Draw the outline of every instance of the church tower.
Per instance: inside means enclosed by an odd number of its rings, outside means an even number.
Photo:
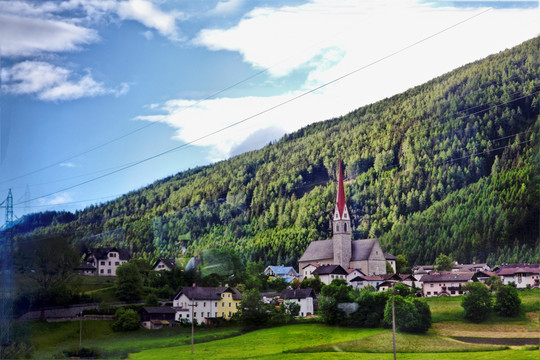
[[[345,196],[341,158],[339,156],[338,185],[335,209],[333,219],[333,242],[334,264],[340,264],[344,269],[348,269],[350,264],[352,248],[351,227],[350,215],[346,203]]]

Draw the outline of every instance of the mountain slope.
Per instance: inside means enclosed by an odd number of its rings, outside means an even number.
[[[535,38],[519,46],[458,69],[406,92],[361,108],[343,117],[310,125],[263,148],[211,165],[183,172],[104,204],[90,207],[75,214],[75,221],[65,216],[59,221],[28,231],[28,224],[17,225],[14,230],[16,241],[61,233],[84,246],[110,244],[132,248],[135,255],[150,259],[180,255],[185,245],[189,254],[197,254],[208,247],[229,246],[239,252],[244,259],[293,264],[311,241],[331,236],[330,220],[335,198],[335,177],[338,153],[343,158],[348,202],[353,216],[354,238],[380,236],[384,250],[407,255],[411,263],[432,262],[442,251],[461,261],[509,261],[521,253],[520,261],[539,261],[535,249],[539,236],[539,164],[540,38]]]

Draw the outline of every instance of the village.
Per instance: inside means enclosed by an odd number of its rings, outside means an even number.
[[[369,288],[373,291],[382,292],[389,291],[398,283],[408,288],[410,293],[418,297],[458,296],[465,293],[464,286],[469,283],[480,282],[491,286],[493,279],[500,279],[501,285],[512,285],[519,289],[540,288],[540,264],[505,264],[492,267],[488,264],[459,264],[455,262],[448,263],[448,257],[445,265],[416,265],[408,269],[407,273],[399,273],[397,266],[397,257],[383,251],[377,239],[351,240],[351,221],[345,197],[343,174],[340,161],[335,209],[333,217],[333,239],[312,242],[299,260],[298,271],[292,266],[266,265],[264,275],[269,282],[278,280],[285,283],[286,287],[280,291],[267,291],[259,293],[261,302],[279,307],[292,303],[298,304],[297,317],[314,317],[318,311],[318,298],[321,288],[339,280],[354,289]],[[143,306],[140,310],[140,325],[151,330],[176,324],[197,324],[214,325],[223,320],[230,320],[240,310],[243,297],[241,291],[227,284],[215,287],[196,286],[195,282],[192,286],[184,286],[169,300],[170,306]],[[92,276],[116,276],[116,269],[130,260],[129,251],[113,247],[90,249],[85,258],[86,262],[76,269],[83,275]],[[176,259],[158,259],[152,267],[152,272],[171,271],[177,267]],[[314,282],[319,285],[311,287]],[[197,263],[194,257],[191,262]]]

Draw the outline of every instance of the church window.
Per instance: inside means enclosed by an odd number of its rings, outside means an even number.
[[[347,224],[344,224],[344,231],[347,231]]]

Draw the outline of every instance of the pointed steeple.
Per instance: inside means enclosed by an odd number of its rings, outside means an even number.
[[[344,211],[346,207],[345,193],[344,189],[343,178],[343,174],[341,158],[339,155],[339,161],[338,159],[339,164],[338,183],[337,196],[336,201],[336,205],[337,209],[336,209],[340,219],[343,218]]]
[[[338,264],[347,269],[349,268],[352,251],[351,234],[352,236],[351,221],[346,202],[343,178],[343,172],[341,158],[339,156],[338,185],[335,210],[333,221],[333,246],[334,264]]]

